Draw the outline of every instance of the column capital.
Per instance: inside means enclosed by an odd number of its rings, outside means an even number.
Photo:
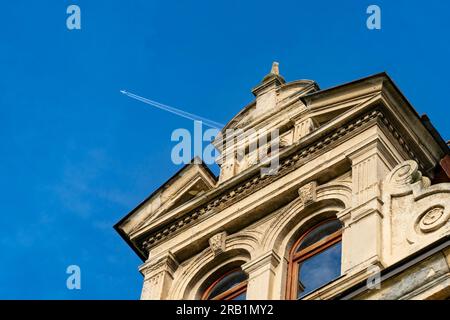
[[[249,274],[254,272],[260,269],[265,267],[269,267],[270,269],[275,268],[276,268],[281,260],[279,256],[275,251],[271,250],[248,262],[242,265],[242,267],[243,271]]]
[[[278,254],[271,250],[248,262],[241,266],[242,268],[249,276],[247,291],[247,300],[270,300],[273,294],[273,290],[275,273],[274,269],[278,266],[281,260]]]
[[[139,267],[139,271],[146,277],[150,277],[158,273],[163,272],[168,272],[172,276],[178,267],[179,264],[174,255],[169,251],[168,251],[154,257],[150,257],[146,262]]]
[[[174,255],[169,251],[155,257],[151,257],[138,269],[144,276],[144,282],[141,295],[141,300],[159,300],[167,298],[174,276],[174,274],[179,265]]]

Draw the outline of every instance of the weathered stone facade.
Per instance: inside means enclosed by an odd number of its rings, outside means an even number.
[[[326,90],[320,90],[315,81],[303,80],[287,83],[279,74],[277,64],[253,91],[256,99],[231,120],[224,129],[263,129],[267,132],[278,130],[280,137],[279,167],[274,175],[260,175],[262,164],[255,161],[255,154],[245,154],[242,160],[228,154],[236,149],[228,147],[222,151],[221,174],[217,179],[203,164],[192,163],[185,167],[117,224],[115,228],[145,262],[139,269],[144,276],[142,299],[200,299],[205,289],[217,275],[239,265],[248,276],[246,299],[288,299],[286,288],[290,249],[301,234],[318,222],[333,217],[342,221],[341,276],[307,295],[305,299],[448,299],[450,294],[450,183],[449,148],[425,117],[420,117],[385,73],[379,74]],[[368,279],[373,276],[373,268],[380,271],[380,288],[367,287]]]

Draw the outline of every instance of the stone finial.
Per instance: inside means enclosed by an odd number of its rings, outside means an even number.
[[[221,232],[211,237],[209,240],[210,247],[215,257],[216,256],[220,254],[225,251],[225,243],[227,235],[227,233],[225,232]]]
[[[272,64],[271,72],[270,73],[272,74],[279,75],[279,63],[275,61]]]
[[[279,70],[279,63],[277,62],[273,62],[272,65],[271,71],[265,76],[259,85],[254,88],[253,88],[252,92],[256,97],[261,96],[271,91],[276,88],[285,83],[285,82],[284,78],[280,75]]]

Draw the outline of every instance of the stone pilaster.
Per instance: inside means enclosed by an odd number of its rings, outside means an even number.
[[[270,251],[242,265],[242,268],[249,276],[247,291],[247,300],[265,300],[272,299],[275,271],[280,262],[280,258],[274,251]]]
[[[173,255],[169,251],[163,255],[150,259],[140,267],[140,271],[144,276],[144,282],[140,300],[163,300],[167,298],[172,282],[174,273],[178,267],[178,263]]]
[[[382,204],[380,186],[381,181],[390,170],[377,143],[365,147],[348,156],[352,164],[352,207],[349,213],[344,216],[342,220],[344,224],[343,240],[343,251],[342,272],[346,273],[351,270],[359,270],[363,268],[367,268],[373,265],[382,265],[381,251],[382,209]]]

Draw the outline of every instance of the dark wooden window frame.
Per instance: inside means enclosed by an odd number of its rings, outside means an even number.
[[[311,228],[302,235],[295,243],[292,247],[290,254],[290,257],[288,271],[287,294],[286,293],[287,298],[293,300],[297,300],[298,293],[297,290],[298,277],[299,267],[300,263],[324,251],[337,243],[341,242],[342,238],[342,229],[339,230],[329,235],[315,243],[305,248],[298,252],[295,252],[298,247],[305,238],[307,236],[322,225],[328,223],[332,221],[336,221],[336,219],[328,219],[318,224]]]
[[[243,293],[246,292],[247,288],[247,280],[246,280],[218,295],[212,298],[211,300],[231,300]],[[235,269],[233,269],[227,272],[220,277],[216,280],[207,288],[203,294],[201,299],[204,300],[208,300],[208,297],[211,292],[218,283],[224,278],[230,274],[237,271],[243,271],[239,268]]]

